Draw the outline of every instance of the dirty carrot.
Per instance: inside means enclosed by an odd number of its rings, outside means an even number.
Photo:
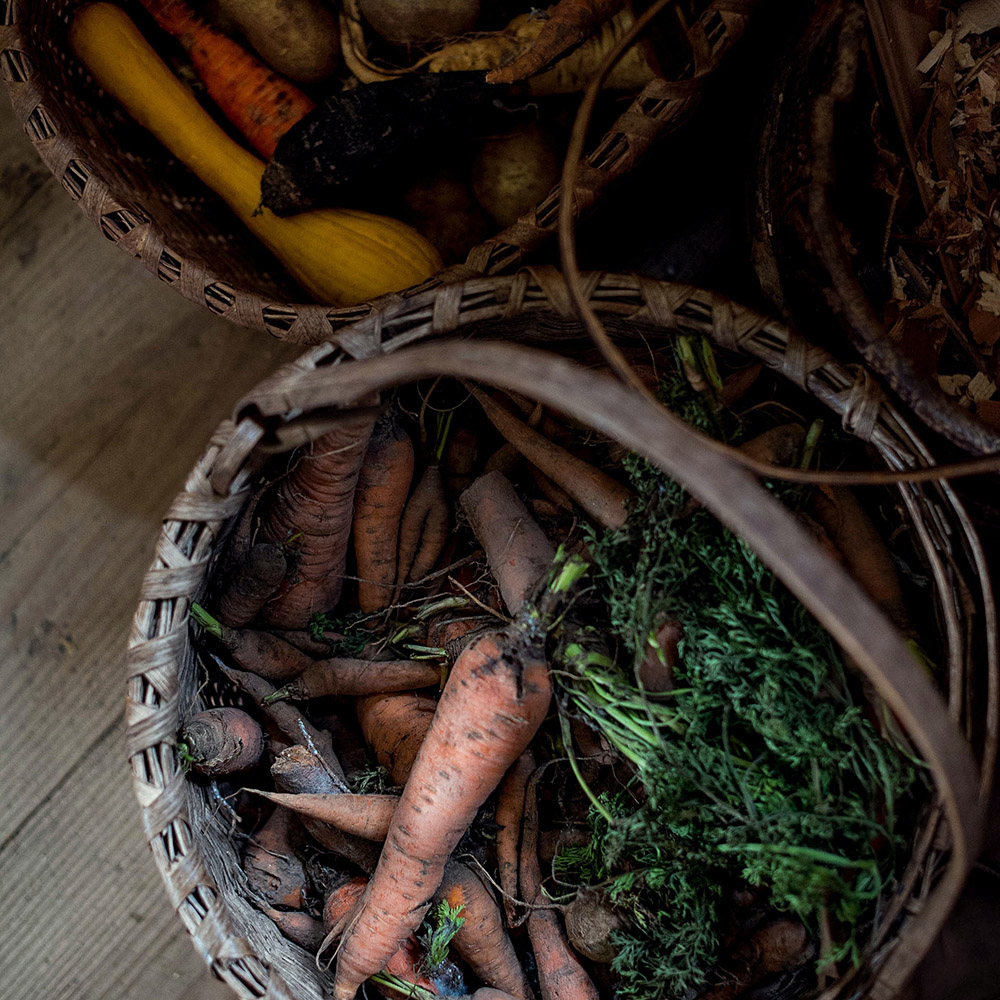
[[[298,700],[334,696],[357,696],[414,690],[438,684],[441,671],[434,661],[416,660],[381,661],[345,658],[332,658],[314,662],[296,678],[279,690],[280,697]]]
[[[537,784],[540,772],[536,771],[528,784],[526,793],[519,873],[521,894],[529,906],[540,907],[529,910],[528,933],[536,960],[539,983],[543,1000],[598,1000],[598,993],[592,981],[573,953],[558,916],[553,909],[544,907],[547,902],[541,883],[541,872],[538,857],[538,827]]]
[[[340,598],[353,513],[355,488],[374,420],[372,414],[363,412],[345,416],[339,425],[316,440],[298,456],[295,466],[277,486],[269,501],[260,533],[262,540],[284,546],[292,567],[276,596],[264,607],[261,617],[266,623],[283,628],[300,629],[306,627],[314,614],[332,610]]]
[[[414,451],[411,439],[399,425],[394,412],[390,411],[378,421],[370,439],[358,480],[354,516],[354,545],[357,562],[359,608],[368,615],[381,610],[390,604],[396,579],[397,549],[401,521],[414,470]]]
[[[240,628],[250,623],[280,584],[287,570],[287,565],[283,551],[277,546],[259,543],[251,548],[245,560],[240,564],[229,578],[225,588],[220,594],[216,603],[218,619],[229,628]]]
[[[272,70],[232,39],[204,22],[184,0],[141,0],[142,4],[161,28],[175,37],[186,51],[207,92],[223,113],[265,159],[270,158],[281,136],[315,107],[315,103],[295,86]]]
[[[510,764],[523,752],[545,717],[551,695],[546,660],[518,631],[482,637],[465,650],[453,666],[430,727],[404,789],[360,914],[341,944],[333,991],[338,1000],[352,1000],[362,982],[378,971],[421,922],[442,879],[447,860],[484,801],[498,785]]]
[[[627,488],[600,470],[553,443],[502,407],[487,394],[476,388],[470,389],[495,428],[534,465],[570,495],[589,516],[607,528],[620,528],[626,519],[626,505],[633,495]]]
[[[503,894],[503,904],[509,925],[513,925],[517,915],[518,887],[518,851],[527,784],[536,766],[534,758],[530,751],[525,751],[508,771],[500,787],[495,813],[496,833],[496,846],[499,881]]]
[[[398,802],[399,796],[384,794],[358,794],[346,793],[296,794],[278,793],[255,789],[246,789],[294,812],[334,826],[343,831],[376,842],[384,841],[390,825],[392,814]]]
[[[556,552],[545,535],[528,513],[509,481],[500,472],[492,472],[478,478],[461,497],[461,503],[474,533],[485,551],[490,569],[497,582],[506,607],[515,614],[548,571]]]
[[[244,873],[259,897],[271,905],[299,909],[306,905],[307,877],[304,866],[295,853],[293,843],[294,815],[280,806],[272,814],[264,825],[250,838],[243,864]]]
[[[446,494],[451,501],[455,501],[462,492],[471,484],[478,446],[478,436],[475,430],[467,426],[463,426],[456,429],[451,435],[446,446],[443,464],[445,471],[444,479]]]
[[[179,738],[180,747],[193,770],[206,775],[228,774],[252,767],[259,760],[263,747],[263,734],[260,726],[251,716],[236,707],[221,707],[206,710],[195,715],[184,725]]]
[[[446,900],[453,910],[460,908],[464,921],[450,942],[455,951],[487,986],[500,989],[521,1000],[532,1000],[533,996],[522,966],[505,928],[500,910],[493,896],[480,879],[468,866],[452,859],[445,867],[443,880],[434,898]]]
[[[439,465],[435,462],[427,466],[404,511],[399,532],[399,554],[397,572],[397,591],[408,580],[419,580],[433,569],[447,541],[450,519]]]
[[[272,633],[248,629],[232,629],[222,624],[197,603],[191,605],[191,617],[223,645],[242,668],[270,681],[277,682],[286,681],[298,676],[311,664],[315,662],[312,657]]]
[[[355,704],[357,717],[364,737],[374,753],[378,764],[388,769],[392,784],[400,786],[405,783],[424,738],[430,727],[437,703],[434,699],[411,692],[397,694],[375,695],[358,698]]]
[[[252,902],[259,910],[271,919],[282,935],[311,954],[315,954],[322,944],[324,936],[323,923],[306,911],[296,910],[278,910],[253,898]]]
[[[601,24],[608,19],[622,7],[624,0],[559,0],[549,14],[532,46],[515,60],[487,74],[486,79],[488,83],[511,83],[525,79],[537,73],[587,37]]]

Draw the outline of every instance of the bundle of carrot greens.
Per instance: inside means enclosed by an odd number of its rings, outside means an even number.
[[[193,608],[205,673],[244,704],[194,714],[179,735],[194,780],[214,784],[235,807],[237,843],[249,898],[287,939],[316,956],[335,998],[350,1000],[366,980],[387,995],[513,997],[722,998],[788,979],[792,993],[854,963],[903,862],[922,775],[886,713],[870,705],[824,633],[747,549],[676,485],[590,430],[517,396],[440,380],[399,390],[385,405],[354,410],[310,445],[275,460],[238,520],[204,603]],[[720,374],[705,346],[686,341],[665,391],[688,419],[777,462],[801,461],[816,437],[773,405],[759,367]],[[833,548],[841,543],[846,514],[865,516],[842,494],[785,494]],[[868,557],[866,570],[847,544],[842,559],[859,576],[892,563]],[[660,384],[644,346],[632,352],[642,378]],[[878,592],[901,614],[899,580],[883,581]]]

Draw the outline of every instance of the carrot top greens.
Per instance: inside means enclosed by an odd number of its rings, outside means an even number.
[[[578,629],[570,642],[557,643],[555,674],[562,710],[598,729],[633,766],[634,778],[613,793],[602,792],[591,811],[592,840],[586,847],[565,848],[555,861],[563,881],[606,886],[629,923],[614,935],[619,996],[646,1000],[677,997],[703,981],[718,957],[726,897],[740,885],[766,888],[770,907],[798,914],[817,941],[820,921],[832,920],[834,941],[824,960],[857,962],[879,896],[890,888],[906,858],[908,793],[922,777],[919,762],[878,734],[855,679],[848,676],[829,636],[749,550],[703,509],[690,512],[684,490],[636,457],[627,466],[639,503],[623,528],[591,537],[591,582],[604,602],[610,630],[620,644],[611,658]],[[634,677],[658,621],[680,621],[684,633],[672,692],[647,698]]]

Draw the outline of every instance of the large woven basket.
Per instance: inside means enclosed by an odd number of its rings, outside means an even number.
[[[980,827],[979,795],[987,789],[996,754],[998,664],[993,598],[979,540],[948,483],[899,485],[894,491],[932,586],[941,647],[941,696],[879,612],[754,479],[663,418],[663,411],[611,379],[537,347],[570,348],[582,338],[562,280],[555,272],[539,271],[445,286],[346,328],[261,384],[218,430],[165,517],[153,564],[144,583],[130,638],[127,715],[128,755],[148,840],[174,905],[208,964],[243,998],[319,999],[330,988],[310,956],[284,938],[249,902],[240,884],[238,856],[216,802],[182,774],[174,741],[180,720],[203,707],[199,666],[189,638],[188,610],[208,587],[215,560],[265,458],[316,437],[337,419],[337,410],[375,390],[444,374],[509,388],[559,409],[639,452],[684,484],[756,550],[828,629],[900,718],[932,774],[937,792],[923,810],[908,866],[895,892],[881,904],[862,966],[826,991],[823,996],[887,998],[893,996],[930,944],[952,906],[977,850]],[[613,335],[666,347],[675,333],[707,334],[723,349],[759,359],[827,407],[891,469],[928,465],[931,455],[864,372],[847,369],[782,325],[707,292],[628,276],[592,274],[583,277],[588,297]],[[980,789],[971,743],[985,778]]]
[[[224,204],[96,88],[69,51],[66,37],[69,18],[86,0],[4,0],[0,40],[0,65],[17,116],[48,168],[103,234],[194,303],[239,324],[300,345],[321,342],[340,326],[416,291],[410,289],[350,308],[334,308],[301,301],[303,293],[235,220]],[[687,33],[692,57],[677,81],[653,80],[630,104],[582,164],[573,203],[579,209],[591,206],[607,183],[624,174],[658,134],[683,122],[697,101],[701,85],[742,33],[755,0],[693,0],[695,16]],[[476,274],[494,274],[511,270],[555,231],[559,196],[556,189],[531,211],[494,238],[474,248],[464,264],[433,277],[428,285]]]

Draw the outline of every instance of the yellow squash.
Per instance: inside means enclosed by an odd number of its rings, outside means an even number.
[[[336,209],[313,210],[290,218],[279,218],[267,209],[258,209],[263,162],[234,142],[199,104],[189,89],[177,79],[122,10],[108,3],[94,3],[80,9],[70,27],[71,46],[102,88],[228,204],[240,220],[279,259],[291,275],[319,302],[341,306],[356,304],[421,282],[443,266],[437,251],[412,228],[394,219],[360,211]]]

